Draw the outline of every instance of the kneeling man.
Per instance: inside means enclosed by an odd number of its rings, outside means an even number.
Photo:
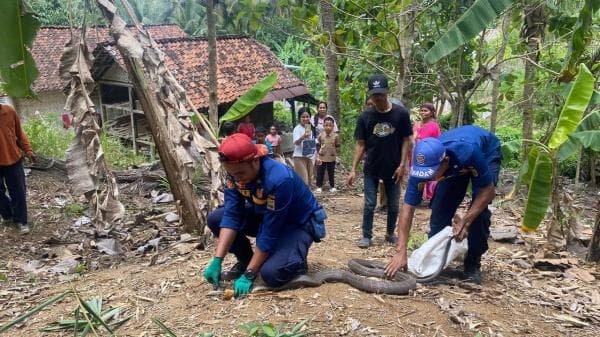
[[[233,278],[237,278],[234,283],[235,297],[249,293],[255,278],[259,274],[269,287],[280,287],[297,276],[306,272],[307,268],[306,257],[313,240],[318,240],[324,236],[324,226],[325,212],[299,176],[287,166],[265,155],[267,151],[261,151],[262,144],[254,144],[248,136],[238,133],[225,138],[219,148],[220,159],[227,174],[224,201],[224,206],[217,209],[208,215],[208,226],[218,238],[215,256],[204,272],[204,277],[210,282],[217,285],[221,275],[221,263],[228,252],[234,253],[238,261],[227,275]],[[248,236],[256,237],[256,246],[253,252]]]

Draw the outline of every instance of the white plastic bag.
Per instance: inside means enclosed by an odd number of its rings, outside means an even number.
[[[434,274],[438,269],[442,261],[447,243],[450,239],[452,242],[444,265],[444,269],[454,260],[465,255],[468,249],[467,238],[459,242],[452,239],[453,234],[451,226],[447,226],[442,230],[427,241],[419,248],[412,253],[408,260],[408,270],[416,276],[420,278],[428,277]]]

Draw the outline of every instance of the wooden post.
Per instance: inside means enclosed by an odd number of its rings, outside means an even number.
[[[128,86],[128,95],[129,99],[128,103],[129,107],[130,119],[131,124],[132,136],[133,149],[136,154],[137,154],[136,130],[136,123],[134,114],[133,110],[132,93],[132,88]]]
[[[288,102],[290,103],[290,107],[292,118],[292,129],[295,127],[296,123],[296,116],[295,101],[296,100],[292,99]]]
[[[105,115],[104,107],[102,99],[102,85],[103,84],[99,83],[97,88],[98,92],[98,98],[99,102],[100,112],[101,123],[102,129],[104,129],[105,123],[106,118]]]

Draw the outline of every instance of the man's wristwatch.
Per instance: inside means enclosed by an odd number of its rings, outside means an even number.
[[[249,269],[248,269],[244,272],[244,276],[248,279],[252,281],[255,280],[256,276],[256,274],[253,270]]]

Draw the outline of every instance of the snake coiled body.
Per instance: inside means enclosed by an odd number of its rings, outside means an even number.
[[[283,286],[273,290],[285,290],[306,287],[318,287],[325,283],[345,283],[359,290],[371,293],[382,294],[406,295],[411,290],[416,287],[416,279],[410,274],[397,272],[394,278],[389,280],[384,278],[384,265],[376,262],[358,259],[352,259],[347,263],[350,271],[337,269],[332,269],[320,271],[312,274],[301,275],[295,278]]]
[[[448,240],[439,266],[433,274],[427,277],[418,278],[409,273],[397,272],[393,279],[386,279],[384,273],[384,265],[378,262],[359,259],[353,259],[349,260],[348,265],[350,271],[338,269],[329,269],[310,274],[301,275],[293,279],[282,287],[271,289],[276,291],[294,289],[304,287],[317,287],[327,283],[345,283],[357,289],[370,293],[383,294],[406,295],[411,290],[416,289],[416,283],[427,283],[433,281],[443,271],[452,240]],[[253,289],[255,290],[264,289],[261,287]]]

